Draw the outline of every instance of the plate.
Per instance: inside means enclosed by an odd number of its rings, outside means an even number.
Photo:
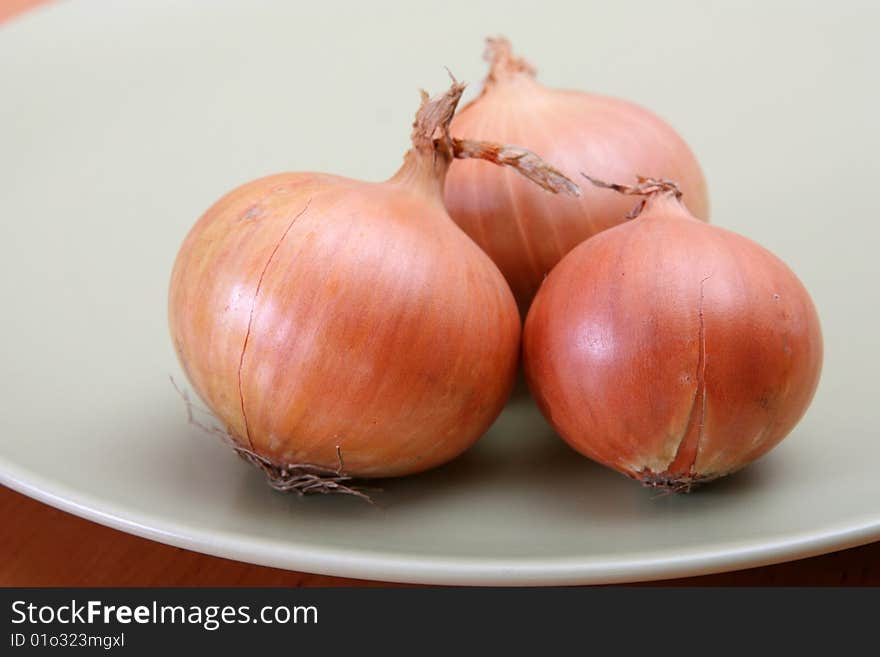
[[[37,9],[0,28],[0,230],[3,355],[0,482],[40,500],[115,528],[185,548],[259,564],[343,576],[408,582],[500,585],[602,583],[686,576],[772,563],[880,539],[880,441],[877,428],[878,212],[880,88],[876,85],[878,7],[864,3],[756,4],[722,8],[719,3],[570,4],[448,3],[175,3],[64,2]],[[192,222],[222,193],[242,182],[280,170],[319,170],[379,181],[394,172],[405,150],[419,87],[444,89],[447,66],[464,80],[480,82],[482,37],[504,32],[537,66],[547,84],[595,90],[636,100],[668,118],[694,147],[709,177],[715,223],[750,235],[786,260],[811,290],[823,321],[827,357],[819,391],[805,419],[778,449],[746,470],[691,495],[661,497],[576,455],[556,438],[524,395],[514,399],[484,439],[461,459],[423,476],[383,483],[377,506],[339,497],[299,499],[270,491],[256,472],[215,439],[191,426],[168,376],[183,381],[167,335],[166,293],[173,256]]]

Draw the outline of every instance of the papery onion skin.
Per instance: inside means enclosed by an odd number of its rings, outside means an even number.
[[[627,101],[584,92],[551,89],[536,81],[532,67],[511,54],[509,43],[502,39],[490,39],[487,57],[494,62],[481,95],[459,111],[452,124],[453,134],[488,140],[515,143],[532,150],[568,176],[577,178],[581,170],[608,180],[626,179],[635,174],[673,179],[679,182],[689,209],[697,218],[709,220],[708,190],[699,164],[687,144],[667,123],[649,111]],[[453,168],[447,179],[445,198],[450,215],[490,256],[506,277],[524,315],[543,278],[565,254],[584,240],[621,222],[632,204],[624,198],[585,188],[580,198],[550,197],[511,172],[477,161],[465,161]]]
[[[520,324],[513,296],[495,265],[449,218],[442,200],[443,177],[450,160],[447,153],[434,153],[431,128],[408,154],[403,168],[387,183],[369,183],[324,174],[286,173],[253,181],[226,195],[205,213],[186,238],[176,260],[170,285],[169,320],[176,351],[190,381],[238,445],[275,464],[304,463],[335,469],[342,455],[345,473],[359,478],[408,475],[447,462],[471,446],[490,426],[510,393],[518,361]]]
[[[639,217],[588,240],[565,257],[546,279],[532,305],[524,329],[524,362],[528,384],[540,408],[559,434],[577,451],[650,486],[680,492],[739,469],[774,447],[793,429],[811,403],[820,375],[823,349],[819,319],[808,292],[794,274],[779,258],[744,236],[695,220],[674,196],[660,193],[649,198]]]

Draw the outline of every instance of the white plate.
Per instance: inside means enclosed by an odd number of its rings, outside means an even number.
[[[880,147],[876,28],[880,12],[870,3],[763,3],[731,10],[702,3],[453,3],[67,2],[43,7],[0,28],[0,287],[3,301],[0,481],[50,504],[129,532],[195,550],[262,564],[344,576],[433,583],[536,584],[628,581],[707,573],[812,555],[880,539],[880,442],[877,429],[878,193]],[[167,279],[177,247],[193,221],[217,197],[238,183],[275,171],[313,169],[377,180],[389,176],[401,162],[420,85],[436,91],[446,85],[444,65],[475,84],[483,75],[482,36],[499,32],[509,35],[549,84],[592,89],[637,100],[668,118],[690,141],[709,175],[715,223],[746,233],[781,255],[803,279],[819,307],[826,339],[826,364],[819,392],[807,417],[780,448],[744,472],[689,496],[661,497],[581,458],[558,441],[526,400],[511,405],[484,441],[458,461],[429,474],[386,484],[377,509],[354,499],[286,497],[268,490],[258,474],[215,440],[188,426],[168,374],[181,378],[166,331]]]

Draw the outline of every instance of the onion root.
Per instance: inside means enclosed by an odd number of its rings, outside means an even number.
[[[375,501],[367,494],[367,490],[379,490],[374,488],[368,489],[357,484],[357,479],[345,473],[344,463],[340,446],[336,446],[338,465],[335,469],[308,463],[295,463],[279,465],[243,446],[228,432],[217,426],[206,424],[195,417],[195,410],[213,416],[210,411],[196,406],[187,391],[179,387],[173,377],[169,376],[173,386],[184,402],[186,410],[188,423],[209,434],[218,436],[226,443],[244,460],[262,471],[270,488],[285,493],[293,492],[300,496],[319,494],[342,494],[355,496],[373,505]]]

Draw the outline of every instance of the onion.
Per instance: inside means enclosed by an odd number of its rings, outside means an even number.
[[[489,157],[509,165],[550,190],[577,188],[526,150],[451,138],[447,130],[464,86],[455,82],[446,94],[429,101],[425,95],[413,129],[413,145],[398,172],[385,183],[371,183],[318,173],[285,173],[256,180],[230,192],[209,209],[188,234],[177,256],[170,284],[169,321],[176,352],[192,385],[223,425],[238,451],[264,470],[276,488],[301,492],[339,492],[348,478],[408,475],[444,463],[468,448],[488,428],[501,409],[510,390],[518,360],[520,323],[514,299],[494,263],[448,218],[442,196],[445,173],[453,157]]]
[[[648,111],[625,101],[588,93],[550,89],[536,81],[533,67],[512,55],[509,43],[503,39],[488,39],[487,56],[492,66],[480,96],[461,110],[453,122],[452,132],[482,139],[520,144],[557,165],[562,173],[573,176],[584,169],[611,181],[637,173],[679,181],[692,214],[708,220],[709,210],[706,185],[698,163],[685,142],[670,126]],[[587,189],[580,199],[551,199],[509,173],[474,161],[455,166],[448,176],[445,195],[450,216],[489,254],[502,271],[524,313],[545,276],[567,252],[586,239],[621,222],[628,208],[626,200]]]
[[[740,235],[696,220],[680,201],[681,192],[671,182],[641,178],[637,187],[595,183],[628,194],[645,194],[645,201],[636,208],[637,218],[586,241],[565,257],[546,279],[532,305],[524,329],[524,362],[528,384],[540,408],[561,436],[577,451],[650,486],[679,492],[727,474],[755,460],[780,442],[804,415],[817,387],[822,362],[822,341],[818,316],[808,293],[788,267],[769,251]]]

